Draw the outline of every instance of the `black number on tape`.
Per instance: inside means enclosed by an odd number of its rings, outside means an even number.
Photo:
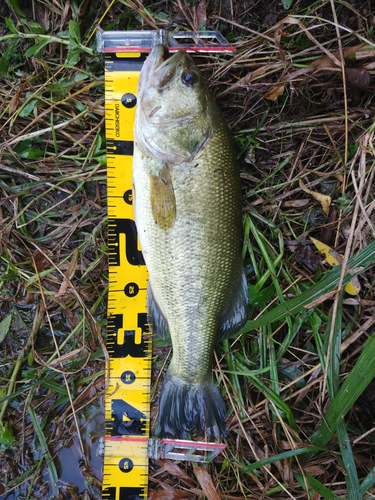
[[[131,371],[126,371],[121,374],[121,380],[123,383],[128,385],[134,383],[134,382],[136,379],[136,375]]]
[[[124,458],[120,460],[119,464],[119,468],[122,472],[126,473],[131,472],[134,466],[133,462],[131,459],[127,458]]]
[[[138,327],[142,329],[141,341],[136,344],[136,334],[135,330],[125,330],[123,333],[123,343],[119,345],[119,332],[123,327],[123,314],[118,314],[112,315],[108,320],[107,346],[110,356],[114,358],[124,358],[129,355],[134,358],[147,357],[150,347],[148,341],[144,340],[144,334],[148,332],[147,313],[138,313]]]
[[[116,495],[117,491],[117,487],[109,487],[102,490],[102,498],[106,500],[145,500],[145,489],[141,487],[119,487],[119,496]]]
[[[108,219],[108,233],[109,255],[109,266],[119,266],[121,263],[121,258],[125,257],[129,264],[134,265],[145,265],[142,253],[137,247],[137,234],[135,222],[130,219]],[[125,249],[120,247],[120,234],[125,234]]]
[[[125,295],[128,297],[134,297],[138,294],[139,290],[139,286],[136,283],[132,282],[125,285],[124,290]]]
[[[146,415],[135,408],[123,400],[119,399],[112,399],[112,425],[111,436],[132,435],[145,435],[145,423]]]

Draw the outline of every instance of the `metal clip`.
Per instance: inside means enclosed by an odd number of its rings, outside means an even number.
[[[169,40],[169,52],[175,52],[181,49],[185,50],[188,52],[232,52],[236,50],[233,46],[231,46],[225,38],[217,31],[211,30],[213,31],[200,31],[196,32],[190,31],[180,31],[171,34]]]
[[[179,440],[169,439],[149,438],[148,454],[149,458],[158,459],[163,458],[182,461],[189,461],[203,463],[209,463],[226,448],[226,444],[216,443],[210,443],[197,441]]]
[[[220,52],[232,52],[236,49],[229,44],[227,40],[217,31],[200,31],[196,32],[188,31],[181,31],[173,33],[169,33],[162,29],[145,31],[138,30],[130,31],[105,31],[98,29],[96,34],[97,42],[97,51],[103,53],[140,52],[146,53],[151,51],[152,47],[157,44],[162,44],[167,46],[170,52],[175,52],[181,49],[191,52],[207,52],[211,53]]]
[[[157,30],[143,31],[139,30],[129,31],[103,31],[102,29],[98,29],[96,33],[97,47],[97,51],[106,53],[125,52],[149,52],[154,45],[166,43],[166,35],[165,30]]]

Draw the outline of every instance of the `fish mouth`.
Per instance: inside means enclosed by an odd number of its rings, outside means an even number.
[[[160,64],[155,68],[155,72],[154,76],[157,83],[157,90],[160,92],[167,86],[169,82],[173,80],[176,72],[176,65],[171,65],[170,60],[171,58],[167,49],[164,45],[163,47],[163,51],[160,58]]]
[[[158,44],[153,47],[148,57],[152,64],[153,68],[151,69],[156,70],[157,70],[165,61],[169,59],[170,56],[168,50],[166,46],[161,44]]]
[[[155,77],[157,82],[157,88],[158,92],[162,92],[168,85],[175,78],[178,64],[185,54],[186,53],[182,51],[178,53],[171,56],[168,51],[164,46],[163,58],[160,64],[156,69],[155,73]]]
[[[166,46],[162,45],[155,45],[153,48],[148,58],[149,62],[149,72],[152,76],[152,84],[160,93],[174,78],[179,64],[186,59],[187,55],[185,51],[181,50],[174,54],[170,55]]]

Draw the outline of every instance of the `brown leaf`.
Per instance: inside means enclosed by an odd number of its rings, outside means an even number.
[[[270,64],[262,66],[258,68],[253,71],[248,73],[243,77],[238,80],[235,84],[231,85],[223,91],[216,95],[217,98],[220,98],[234,91],[238,87],[247,86],[257,77],[265,73],[270,70],[274,69],[278,69],[282,66],[278,63],[276,64]]]
[[[284,84],[278,84],[272,88],[265,96],[265,99],[273,101],[275,101],[277,100],[279,96],[283,95],[285,88]]]
[[[309,66],[315,70],[320,69],[327,69],[336,67],[333,59],[326,55],[319,58]],[[344,59],[348,58],[350,56],[360,50],[365,44],[363,43],[358,45],[344,48],[342,52]],[[340,51],[332,51],[332,56],[339,59],[340,55]]]
[[[356,68],[346,68],[345,72],[347,79],[348,83],[353,87],[360,90],[365,90],[370,84],[371,78],[370,74],[366,69]]]
[[[59,297],[65,294],[70,284],[70,281],[74,275],[77,266],[78,260],[79,251],[80,250],[76,249],[73,254],[73,255],[72,259],[64,276],[63,282],[62,282],[59,290],[55,295],[55,297]]]
[[[285,78],[285,82],[294,80],[299,77],[301,77],[310,73],[314,73],[320,70],[328,70],[337,67],[335,63],[335,59],[337,60],[340,56],[340,51],[333,51],[330,58],[328,55],[322,56],[313,62],[308,66],[304,68],[300,68],[288,74]],[[342,52],[344,59],[345,59],[360,51],[365,45],[365,43],[361,43],[361,44],[349,47],[344,48]]]
[[[307,199],[297,199],[295,200],[289,200],[283,201],[281,206],[284,208],[290,208],[288,207],[296,208],[300,208],[304,207],[310,203],[311,202]]]
[[[196,497],[189,492],[181,490],[177,490],[173,488],[168,488],[167,490],[161,491],[160,490],[156,491],[150,491],[149,496],[149,500],[191,500]]]
[[[336,207],[331,205],[329,213],[329,216],[326,224],[322,227],[321,232],[320,240],[324,243],[328,245],[329,245],[333,237],[336,230],[337,224],[337,209]]]
[[[201,0],[197,6],[196,11],[197,20],[199,28],[200,30],[201,28],[206,26],[207,20],[206,1],[207,0]]]
[[[304,466],[304,470],[313,476],[318,476],[325,475],[326,471],[326,470],[323,466],[316,464],[318,465],[312,465]]]
[[[194,468],[194,472],[202,489],[208,500],[222,500],[222,498],[217,491],[214,485],[211,477],[205,468],[201,466]]]
[[[42,250],[36,249],[32,256],[36,269],[40,272],[41,272],[52,267],[52,265],[49,259],[50,259],[54,256],[53,255],[52,251],[48,249],[44,250]]]
[[[177,478],[191,488],[196,486],[196,484],[194,480],[187,474],[174,462],[170,460],[159,460],[155,462],[166,471],[173,476],[177,477]]]
[[[317,256],[312,250],[311,247],[300,242],[295,249],[295,252],[297,260],[313,273],[316,273],[317,269],[318,269],[320,264],[320,260]]]

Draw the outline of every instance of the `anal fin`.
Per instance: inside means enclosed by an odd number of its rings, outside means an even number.
[[[147,304],[148,320],[152,333],[157,334],[161,339],[166,340],[171,340],[170,335],[168,323],[159,306],[154,297],[150,284],[149,283],[147,293]]]
[[[229,299],[225,310],[222,314],[219,322],[218,341],[226,339],[239,332],[244,326],[248,318],[249,301],[248,296],[248,289],[246,277],[244,270],[242,266],[240,277],[237,281],[237,285],[235,291]]]

